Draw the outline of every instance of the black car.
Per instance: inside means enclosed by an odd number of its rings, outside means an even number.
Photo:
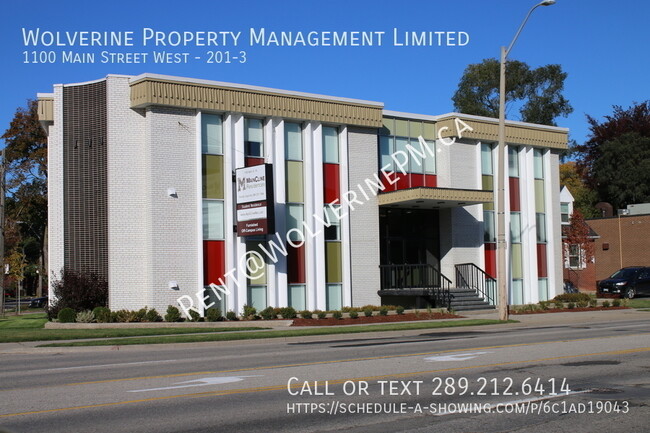
[[[619,270],[612,274],[608,279],[602,280],[598,283],[598,295],[619,295],[626,298],[633,298],[637,295],[642,294],[650,295],[650,267],[627,267]]]
[[[46,295],[45,297],[33,298],[29,304],[29,308],[41,308],[47,306],[48,302],[48,298]]]

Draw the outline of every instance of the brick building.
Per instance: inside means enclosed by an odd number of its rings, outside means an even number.
[[[493,297],[496,263],[495,206],[497,119],[453,113],[436,116],[386,111],[382,103],[195,79],[145,74],[137,76],[110,75],[98,81],[54,86],[54,93],[39,94],[40,118],[48,133],[49,187],[49,269],[55,272],[65,268],[101,273],[108,281],[110,309],[164,308],[182,297],[199,301],[205,297],[223,310],[241,311],[244,303],[259,308],[290,305],[298,309],[327,309],[395,301],[407,304],[430,289],[470,285],[470,273],[481,276],[485,297]],[[506,222],[510,229],[507,255],[510,303],[521,304],[551,298],[562,289],[558,156],[566,147],[568,129],[508,121],[506,127],[508,178],[506,185]],[[214,288],[229,292],[222,298]]]

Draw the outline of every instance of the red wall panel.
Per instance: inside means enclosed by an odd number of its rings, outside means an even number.
[[[428,187],[433,187],[431,188],[437,187],[437,176],[435,175],[426,174],[425,177],[425,186]]]
[[[510,206],[510,211],[517,212],[521,210],[520,203],[520,197],[519,178],[513,177],[509,177],[509,184]]]
[[[340,204],[340,179],[339,175],[340,171],[340,166],[337,164],[323,163],[324,189],[324,198],[325,204],[331,203],[338,199]]]
[[[297,248],[292,247],[291,245],[287,244],[287,262],[288,284],[303,284],[306,282],[305,271],[305,246],[303,245]]]
[[[245,166],[247,167],[259,165],[264,164],[264,158],[248,157],[246,157],[245,160]]]
[[[425,175],[423,174],[410,174],[411,182],[410,188],[411,187],[412,188],[425,186]]]
[[[484,243],[485,251],[485,272],[493,278],[496,278],[497,269],[496,264],[496,243]]]
[[[219,281],[220,277],[225,282],[224,273],[225,275],[225,241],[203,241],[203,255],[204,277],[204,285],[208,285],[212,283],[219,285],[222,285]]]
[[[538,278],[547,278],[547,244],[537,244],[537,260]]]

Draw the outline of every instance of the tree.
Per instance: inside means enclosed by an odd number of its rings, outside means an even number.
[[[587,186],[579,174],[576,165],[576,161],[570,161],[559,165],[559,169],[561,186],[566,186],[574,197],[574,208],[580,211],[583,216],[587,218],[594,218],[600,215],[594,206],[598,200],[598,194]]]
[[[596,184],[596,189],[601,200],[608,202],[618,209],[623,208],[629,204],[650,202],[650,136],[643,136],[637,132],[627,132],[618,137],[608,140],[599,147],[599,156],[593,163],[593,178]]]
[[[612,180],[606,172],[599,172],[603,170],[613,170],[620,172],[622,167],[607,163],[604,159],[615,157],[617,163],[624,163],[618,155],[616,144],[605,145],[609,142],[621,144],[621,137],[626,136],[624,141],[633,140],[631,145],[623,145],[620,150],[632,156],[633,160],[640,161],[639,157],[629,153],[632,147],[642,151],[640,137],[650,137],[650,100],[639,104],[635,104],[626,109],[619,106],[614,106],[612,116],[606,116],[604,121],[600,122],[592,116],[587,116],[591,131],[589,139],[583,144],[575,147],[578,158],[577,165],[579,172],[589,187],[598,191],[601,201],[607,201],[614,205],[616,203],[629,203],[625,199],[621,201],[621,195],[614,190],[608,191],[607,185],[603,183]],[[625,183],[630,189],[635,189],[635,183],[643,177],[640,163],[638,166],[629,166],[632,172],[621,173],[632,183]],[[638,202],[642,199],[642,192],[638,191],[633,194]],[[625,135],[629,133],[636,133],[636,135]]]
[[[574,249],[579,261],[583,263],[589,263],[593,260],[595,249],[594,239],[591,234],[591,230],[580,211],[575,208],[571,215],[569,226],[563,231],[565,236],[563,241],[564,245],[565,257],[570,257],[572,254],[572,249]]]
[[[554,64],[543,66],[532,70],[526,63],[510,59],[506,64],[506,118],[513,104],[521,104],[519,110],[520,120],[527,122],[555,126],[555,119],[559,116],[565,117],[573,111],[572,107],[562,93],[567,74],[563,72],[560,65]],[[496,59],[485,59],[482,63],[469,65],[465,70],[457,89],[452,99],[456,111],[468,114],[499,118],[499,90],[500,62]]]
[[[29,100],[26,107],[18,108],[8,128],[1,137],[5,142],[6,186],[5,228],[18,227],[15,241],[7,244],[6,257],[17,257],[18,253],[25,255],[25,268],[29,272],[34,271],[33,279],[38,281],[36,292],[40,296],[42,288],[42,279],[47,277],[46,263],[47,235],[47,137],[38,119],[38,101]],[[34,244],[38,245],[36,254],[32,253]]]

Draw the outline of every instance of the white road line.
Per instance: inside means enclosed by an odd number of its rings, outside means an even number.
[[[145,361],[139,362],[119,363],[98,365],[91,365],[79,366],[67,367],[44,369],[40,369],[37,371],[58,371],[79,369],[96,368],[115,367],[128,366],[149,364],[166,363],[174,362],[178,362],[178,360],[157,360],[153,361]]]

